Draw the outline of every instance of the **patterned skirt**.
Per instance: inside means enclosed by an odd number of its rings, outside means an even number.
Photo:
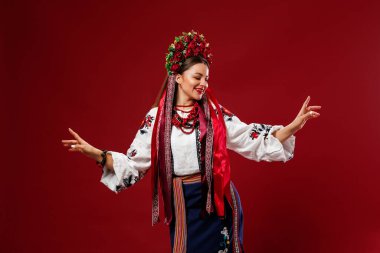
[[[201,217],[201,208],[202,204],[201,197],[201,176],[199,172],[198,174],[173,178],[173,214],[173,219],[170,225],[170,238],[173,253],[240,253],[244,253],[243,246],[243,214],[239,195],[231,181],[231,194],[233,198],[233,209],[225,199],[225,207],[226,219],[220,220],[214,212],[203,219]]]

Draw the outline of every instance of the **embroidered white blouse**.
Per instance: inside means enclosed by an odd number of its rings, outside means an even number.
[[[282,143],[277,138],[272,135],[273,132],[284,127],[283,125],[272,125],[256,123],[247,124],[241,121],[236,115],[230,113],[224,115],[227,131],[227,148],[238,153],[249,160],[273,162],[271,161],[279,161],[286,162],[293,158],[295,145],[295,136],[292,135]],[[113,171],[109,170],[104,166],[100,182],[107,186],[112,191],[117,193],[131,186],[141,179],[149,169],[151,164],[151,140],[153,127],[157,112],[158,106],[150,109],[146,115],[129,148],[125,154],[114,151],[109,151],[113,159]],[[175,126],[172,126],[171,145],[174,165],[173,166],[175,175],[187,175],[196,173],[200,171],[198,159],[196,130],[189,134],[185,134]],[[181,117],[186,117],[188,113],[177,111]]]

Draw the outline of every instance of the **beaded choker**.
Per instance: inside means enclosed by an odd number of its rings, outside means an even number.
[[[183,133],[187,134],[191,134],[194,130],[199,120],[199,104],[195,103],[193,108],[189,111],[184,111],[180,109],[178,109],[176,105],[173,109],[174,113],[174,114],[172,118],[172,124],[179,128]],[[186,117],[182,117],[178,114],[176,110],[178,110],[182,112],[189,113]],[[186,129],[191,129],[189,130],[184,130]],[[190,106],[185,106],[188,107]]]

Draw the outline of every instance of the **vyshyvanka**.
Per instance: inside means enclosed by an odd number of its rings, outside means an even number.
[[[199,109],[199,119],[192,134],[187,134],[175,126],[170,124],[169,118],[173,113],[177,113],[185,119],[187,112],[178,111],[173,107],[164,107],[166,99],[174,94],[164,94],[159,106],[151,108],[144,117],[132,143],[125,154],[119,152],[111,151],[113,162],[114,171],[107,170],[104,166],[100,181],[113,191],[117,193],[133,185],[144,177],[148,170],[152,169],[153,201],[153,224],[158,223],[158,202],[156,184],[159,180],[164,202],[165,222],[169,227],[172,252],[195,253],[244,252],[243,241],[243,213],[239,195],[233,183],[229,179],[223,164],[228,157],[218,161],[214,154],[219,150],[218,145],[223,145],[223,137],[220,144],[215,139],[215,132],[210,132],[210,126],[215,128],[215,117],[221,117],[225,125],[225,147],[251,160],[272,162],[277,161],[287,162],[294,157],[295,135],[291,136],[282,143],[271,134],[285,126],[256,123],[245,124],[234,114],[215,100],[205,99],[196,102]],[[161,129],[161,134],[156,130]],[[207,102],[209,107],[205,106]],[[166,129],[165,135],[163,129]]]

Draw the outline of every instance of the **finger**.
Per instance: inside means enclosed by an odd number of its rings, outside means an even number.
[[[81,152],[82,148],[83,150],[83,145],[79,144],[73,144],[75,145],[70,145],[70,147],[69,151],[74,152],[72,151]]]
[[[307,119],[314,118],[320,116],[320,115],[319,113],[314,111],[311,111],[303,115],[303,118],[307,120]]]
[[[310,96],[308,96],[306,100],[304,102],[297,116],[302,116],[305,112],[307,109],[306,110],[307,106],[307,105],[310,100]]]
[[[62,143],[69,144],[75,144],[79,142],[76,140],[62,140]]]
[[[308,96],[304,103],[305,108],[306,108],[310,100],[310,96]]]
[[[70,146],[75,145],[77,144],[64,143],[63,146],[68,147],[72,147]]]
[[[312,116],[311,112],[310,112],[303,114],[301,117],[301,118],[303,121],[307,121],[311,116],[312,118]]]
[[[308,111],[316,109],[320,109],[322,107],[320,106],[309,106],[306,108]]]
[[[69,129],[70,133],[79,141],[82,141],[81,137],[75,132],[70,128]]]

